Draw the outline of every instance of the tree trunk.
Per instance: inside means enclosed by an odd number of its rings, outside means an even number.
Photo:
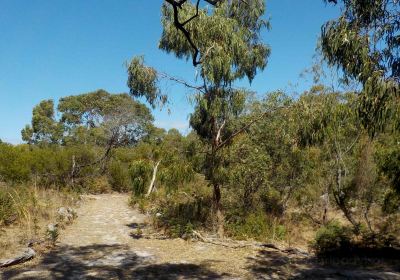
[[[71,176],[71,185],[74,186],[74,180],[76,169],[76,164],[75,155],[72,155],[72,161]]]
[[[214,191],[213,198],[214,202],[215,220],[215,225],[217,234],[219,238],[223,238],[224,236],[224,217],[221,202],[221,192],[220,187],[218,184],[214,184]]]
[[[326,189],[324,196],[324,201],[323,199],[324,205],[324,211],[323,215],[322,220],[323,225],[326,225],[328,221],[328,217],[329,205],[329,186],[327,186]]]
[[[340,165],[338,164],[337,172],[336,185],[336,193],[334,196],[337,204],[342,211],[347,220],[353,225],[355,232],[359,232],[360,223],[357,222],[352,215],[351,211],[347,207],[345,199],[345,195],[342,189],[342,169]],[[346,171],[343,176],[346,177]],[[338,158],[336,162],[339,162]]]
[[[149,186],[148,191],[145,196],[148,197],[152,192],[154,188],[156,176],[159,164],[160,164],[161,160],[159,160],[154,167],[153,172],[152,179]]]

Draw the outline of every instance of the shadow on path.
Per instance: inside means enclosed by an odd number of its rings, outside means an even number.
[[[307,257],[296,255],[286,254],[281,252],[268,250],[260,250],[256,256],[248,259],[249,263],[248,267],[255,279],[361,279],[376,279],[385,280],[400,279],[400,254],[396,255],[380,255],[381,252],[372,252],[361,254],[325,256],[323,257]]]
[[[57,248],[53,251],[45,255],[37,265],[28,268],[22,267],[4,271],[2,275],[4,279],[220,279],[227,275],[222,275],[211,271],[206,263],[200,265],[179,263],[175,264],[165,263],[156,265],[150,256],[141,256],[140,252],[136,253],[130,251],[127,247],[119,245],[100,245],[96,245],[76,247],[64,246]]]

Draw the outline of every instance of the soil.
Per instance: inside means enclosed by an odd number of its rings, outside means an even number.
[[[334,259],[319,260],[313,257],[280,252],[271,248],[231,248],[207,243],[186,241],[181,239],[146,239],[140,233],[146,226],[146,217],[128,206],[128,196],[117,194],[85,196],[83,204],[78,210],[78,218],[60,234],[59,241],[54,249],[25,264],[0,271],[0,279],[400,279],[400,264],[394,261],[384,263],[371,259],[354,262],[341,258],[340,262]]]

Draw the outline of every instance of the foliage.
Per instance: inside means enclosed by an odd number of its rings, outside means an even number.
[[[49,225],[49,227],[47,229],[46,234],[48,239],[51,243],[54,247],[58,239],[59,235],[59,231],[57,225]]]
[[[153,119],[148,108],[142,104],[133,100],[126,94],[111,94],[103,90],[98,90],[93,92],[61,98],[58,105],[58,113],[62,114],[58,121],[55,117],[54,103],[51,99],[43,101],[33,109],[32,126],[28,126],[22,130],[23,140],[31,144],[59,144],[70,145],[89,144],[107,147],[107,151],[114,147],[134,145],[142,138],[146,136],[151,126]]]
[[[159,213],[159,215],[154,217],[154,224],[156,228],[164,228],[167,234],[173,237],[189,237],[193,229],[202,228],[207,228],[210,223],[211,214],[212,198],[207,190],[193,182],[190,186],[196,186],[197,188],[187,188],[182,191],[171,194],[167,197],[161,197],[157,198],[157,208],[154,210],[155,214]],[[191,190],[190,196],[186,191]],[[201,182],[202,181],[198,181],[197,184]]]
[[[130,174],[132,182],[133,191],[136,196],[139,196],[144,195],[149,184],[152,170],[152,167],[147,162],[138,160],[132,163],[130,167]]]
[[[30,176],[30,169],[28,165],[28,160],[27,151],[26,147],[14,147],[10,145],[6,144],[0,144],[0,181],[15,183],[23,182],[28,180]]]
[[[5,225],[12,223],[15,214],[14,205],[12,198],[9,193],[8,190],[3,187],[0,187],[0,225],[6,224]]]
[[[130,178],[128,169],[123,166],[121,162],[116,161],[112,161],[109,167],[109,182],[111,186],[114,191],[122,192],[126,192],[130,190],[131,186]]]
[[[229,214],[227,215],[228,219],[227,228],[227,233],[232,236],[239,239],[253,239],[263,241],[269,240],[275,241],[279,240],[284,240],[286,233],[285,225],[279,224],[280,220],[275,217],[266,215],[261,209],[257,212],[248,214],[242,217],[238,215],[233,219],[229,219]]]
[[[54,100],[44,100],[34,107],[32,114],[32,121],[31,126],[27,125],[21,132],[23,140],[29,143],[57,143],[61,140],[62,134],[62,125],[55,120]]]
[[[157,85],[158,79],[156,70],[150,67],[144,65],[144,56],[133,58],[128,66],[128,80],[127,84],[130,89],[130,93],[135,97],[139,97],[145,93],[146,100],[154,107],[155,107],[156,102],[160,102],[162,104],[166,102],[166,96],[162,95]]]
[[[232,121],[242,113],[248,91],[243,89],[236,89],[232,83],[246,77],[251,82],[259,70],[263,70],[266,66],[270,50],[268,46],[261,41],[261,32],[270,25],[263,17],[265,10],[265,1],[253,1],[249,6],[238,4],[230,4],[224,1],[208,10],[195,5],[189,1],[183,1],[179,6],[179,15],[177,11],[178,7],[172,2],[167,3],[162,6],[162,19],[163,31],[159,45],[160,49],[173,54],[178,58],[188,59],[192,57],[202,81],[202,86],[192,86],[183,81],[158,72],[154,69],[143,64],[143,57],[135,57],[128,67],[128,86],[135,97],[145,97],[153,107],[158,99],[165,101],[166,97],[158,87],[159,77],[165,77],[178,82],[194,90],[195,96],[195,108],[190,117],[190,125],[201,139],[206,149],[206,154],[203,169],[206,178],[214,188],[214,201],[215,219],[220,235],[223,235],[223,216],[221,202],[221,187],[226,183],[220,173],[223,161],[218,151],[230,144],[230,140],[239,133],[232,125]],[[193,55],[193,48],[202,54],[201,61],[197,63],[196,58],[197,54]],[[177,22],[184,22],[185,28],[178,28]],[[189,36],[184,30],[191,30]]]
[[[383,129],[388,126],[398,129],[400,95],[399,94],[400,62],[399,52],[400,42],[398,38],[400,27],[398,19],[400,11],[397,1],[391,0],[368,1],[356,0],[342,0],[343,8],[341,16],[336,20],[328,22],[322,27],[322,50],[328,62],[341,68],[346,78],[356,79],[362,86],[361,99],[359,113],[364,124],[372,134]]]
[[[130,203],[151,216],[155,227],[174,237],[189,237],[195,229],[216,230],[222,237],[224,226],[229,236],[240,239],[275,240],[290,240],[294,227],[299,233],[304,227],[317,232],[313,246],[318,254],[341,250],[356,240],[372,246],[383,243],[395,244],[400,230],[399,144],[398,139],[399,93],[398,22],[398,8],[392,0],[371,1],[343,0],[343,13],[338,20],[327,23],[322,30],[322,51],[328,62],[339,67],[343,72],[345,80],[356,80],[362,87],[361,92],[341,92],[332,90],[323,85],[316,85],[296,97],[281,91],[273,92],[259,99],[249,90],[235,87],[242,79],[250,81],[267,66],[270,49],[262,40],[261,35],[270,25],[264,17],[266,1],[207,1],[211,6],[194,5],[192,1],[167,1],[162,7],[162,32],[159,48],[181,59],[192,59],[197,72],[194,85],[145,65],[144,57],[134,57],[127,66],[129,94],[112,94],[102,90],[61,98],[55,111],[53,100],[43,100],[32,110],[32,122],[22,130],[23,139],[29,144],[13,146],[0,142],[0,181],[8,186],[0,189],[0,224],[39,216],[42,209],[37,189],[99,193],[111,191],[131,192]],[[183,136],[176,128],[168,131],[153,126],[153,117],[146,106],[132,98],[143,98],[154,108],[169,102],[160,82],[164,79],[179,83],[191,90],[194,109],[189,121],[193,131]],[[31,184],[32,188],[16,187],[22,184]]]
[[[61,98],[58,106],[58,110],[61,114],[60,121],[65,128],[65,133],[64,142],[83,143],[93,142],[98,145],[129,146],[137,143],[140,139],[146,135],[151,123],[153,119],[147,107],[140,103],[133,100],[126,94],[111,94],[103,90],[99,90],[94,92]]]
[[[352,232],[347,228],[341,225],[338,221],[333,221],[328,224],[322,227],[317,231],[315,239],[313,246],[317,253],[322,254],[331,253],[329,252],[337,251],[346,250],[350,244],[351,240]]]

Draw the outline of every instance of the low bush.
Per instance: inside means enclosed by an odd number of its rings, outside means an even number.
[[[244,216],[236,215],[234,219],[232,219],[232,216],[228,219],[226,227],[227,229],[227,233],[232,237],[243,240],[248,239],[252,239],[261,241],[272,240],[283,240],[286,235],[286,230],[285,226],[280,223],[280,220],[271,216],[267,215],[263,212],[259,211],[260,212],[250,213]]]
[[[130,190],[131,188],[131,178],[130,178],[128,169],[120,162],[118,161],[114,161],[110,164],[109,169],[109,183],[112,189],[113,190],[119,192],[126,192]]]
[[[182,192],[183,193],[177,193],[170,195],[164,199],[160,200],[156,210],[155,223],[156,227],[162,228],[172,237],[182,237],[192,232],[192,230],[201,227],[207,227],[209,216],[210,218],[211,204],[211,197],[206,198],[199,196],[193,195],[189,197],[189,196]]]
[[[150,182],[153,169],[149,162],[142,160],[137,160],[139,161],[134,161],[131,165],[129,169],[129,173],[131,177],[132,187],[133,192],[135,196],[140,196],[144,194],[148,185]]]
[[[108,176],[99,176],[101,177],[97,177],[85,180],[82,184],[83,188],[84,191],[93,194],[98,194],[107,193],[111,191],[111,189],[115,190],[113,186],[109,183],[109,178],[106,177]]]
[[[7,188],[3,186],[0,186],[0,226],[3,225],[7,225],[11,223],[15,218],[15,214],[14,205],[11,197]]]
[[[342,225],[337,221],[331,221],[326,225],[322,227],[317,231],[316,235],[315,240],[312,245],[313,249],[315,250],[317,254],[326,254],[336,252],[343,252],[349,250],[351,244],[352,234],[353,236],[352,230],[348,227]]]
[[[173,190],[165,188],[161,188],[146,198],[142,195],[138,195],[133,192],[130,202],[131,205],[136,207],[142,212],[148,213],[153,217],[152,221],[153,227],[164,232],[171,237],[183,237],[189,235],[194,229],[211,229],[211,216],[212,202],[211,189],[205,183],[203,177],[199,177],[187,184],[184,189],[177,190]]]

